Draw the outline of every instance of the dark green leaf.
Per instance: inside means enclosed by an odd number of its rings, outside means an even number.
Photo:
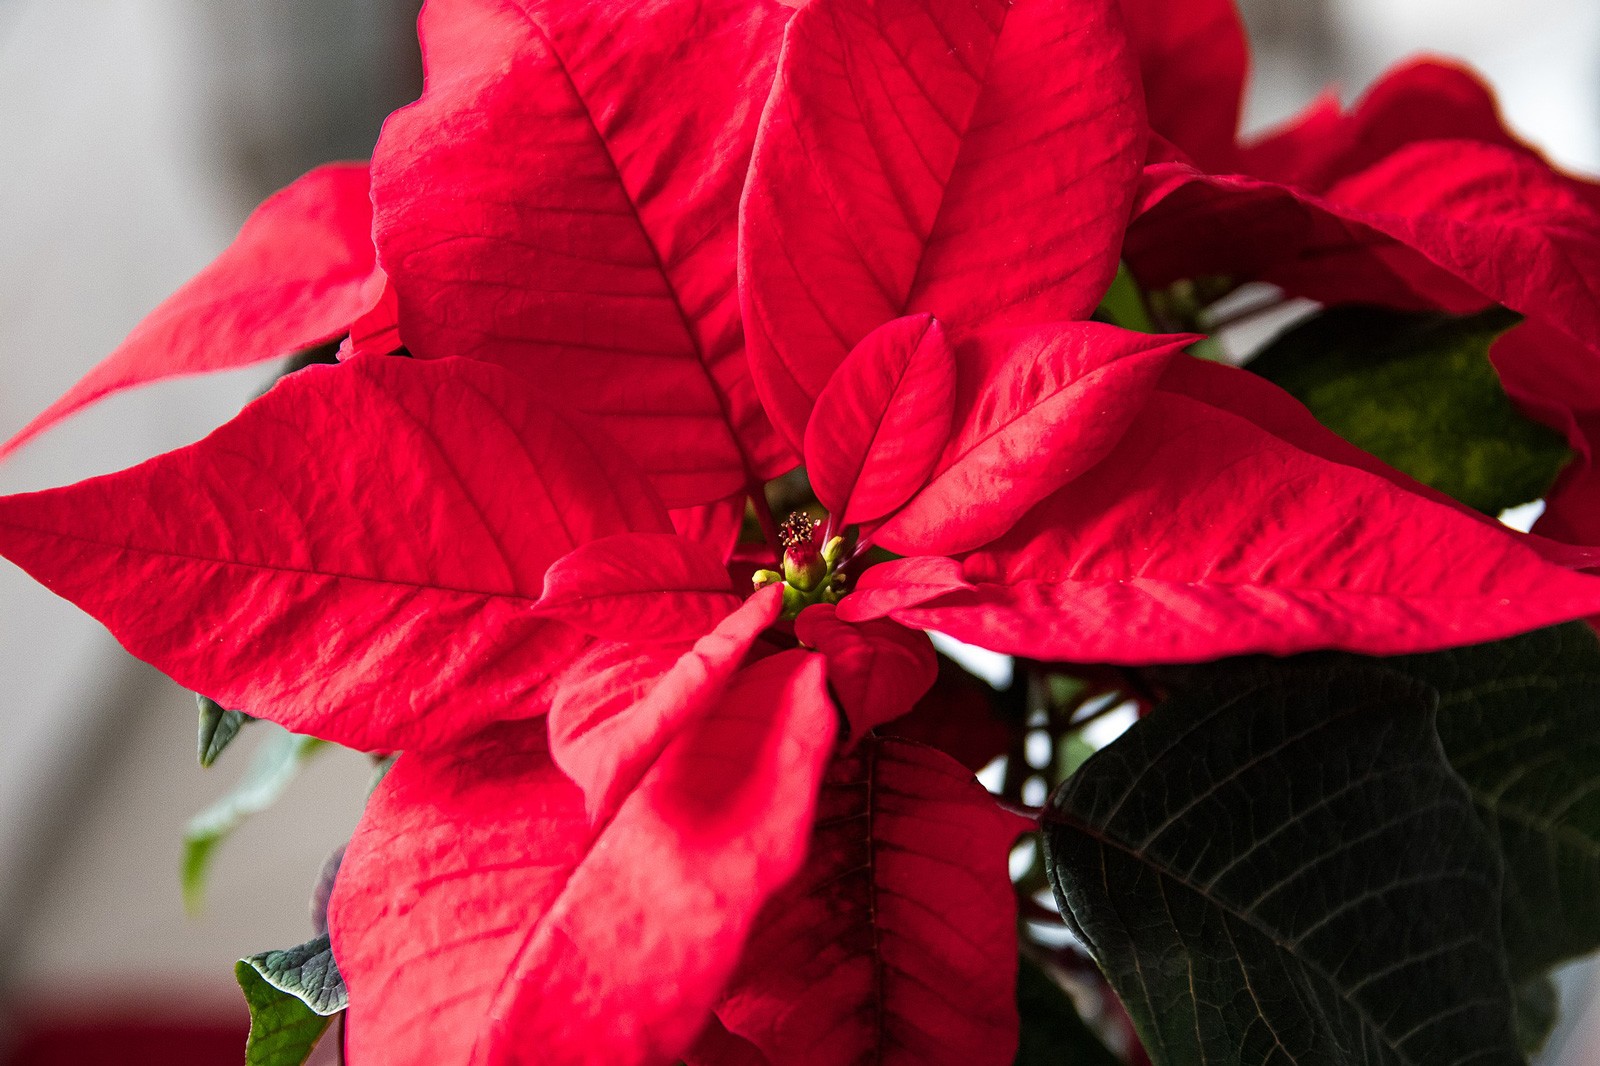
[[[338,1013],[348,1005],[345,987],[332,956],[328,935],[324,934],[313,941],[288,950],[264,952],[238,962],[234,971],[251,1011],[251,1026],[246,1053],[246,1066],[301,1066]]]
[[[1358,307],[1328,309],[1282,336],[1248,366],[1299,398],[1325,426],[1396,468],[1490,516],[1543,496],[1570,455],[1562,436],[1516,411],[1487,358],[1491,343],[1519,319],[1501,308],[1465,318]]]
[[[1367,667],[1281,667],[1249,670],[1171,699],[1094,757],[1052,797],[1046,816],[1046,858],[1059,902],[1123,1000],[1153,1061],[1170,1066],[1279,1063],[1358,1066],[1522,1063],[1499,924],[1501,871],[1492,841],[1434,734],[1433,693],[1396,672]]]
[[[1021,960],[1017,988],[1017,1000],[1021,1022],[1020,1039],[1014,1066],[1120,1066],[1119,1061],[1101,1042],[1082,1019],[1070,998],[1042,967],[1024,956]]]
[[[205,881],[215,850],[246,818],[265,809],[275,802],[298,773],[305,760],[326,743],[317,739],[293,734],[272,723],[263,723],[271,731],[256,752],[248,770],[231,792],[191,821],[185,832],[182,877],[185,902],[191,911],[198,910],[203,898]]]
[[[199,715],[198,738],[198,758],[202,768],[209,768],[233,740],[246,722],[252,720],[250,716],[240,711],[228,710],[206,696],[196,694]]]
[[[1518,986],[1516,992],[1516,1021],[1519,1040],[1525,1052],[1531,1056],[1542,1050],[1557,1022],[1559,1013],[1559,993],[1553,979],[1547,975],[1525,981]]]
[[[1538,977],[1556,964],[1600,949],[1600,641],[1587,624],[1572,623],[1485,645],[1383,661],[1433,686],[1440,694],[1438,729],[1448,757],[1465,782],[1504,854],[1506,871],[1504,935],[1514,978]]]

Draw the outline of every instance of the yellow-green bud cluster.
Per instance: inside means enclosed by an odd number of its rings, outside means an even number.
[[[782,572],[766,569],[756,571],[753,583],[758,590],[776,584],[783,584],[783,617],[793,619],[808,606],[820,603],[837,603],[845,593],[845,579],[838,569],[846,556],[844,537],[834,536],[818,552],[808,540],[786,547]]]

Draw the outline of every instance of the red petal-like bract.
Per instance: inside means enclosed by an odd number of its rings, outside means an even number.
[[[670,507],[716,501],[794,465],[767,423],[746,370],[735,286],[736,204],[789,10],[770,0],[662,0],[644,5],[608,0],[578,4],[528,0],[434,0],[420,21],[428,78],[422,100],[390,117],[374,156],[375,228],[382,261],[400,295],[401,333],[419,357],[469,356],[499,363],[535,378],[548,402],[593,414],[649,474]]]
[[[0,552],[101,621],[125,647],[178,681],[225,704],[352,747],[385,750],[436,745],[498,719],[540,713],[546,677],[582,645],[580,633],[532,614],[549,563],[583,542],[624,531],[666,531],[668,519],[645,483],[604,442],[532,402],[522,380],[481,362],[362,357],[335,367],[311,367],[289,376],[209,438],[126,471],[59,489],[0,499]]]
[[[1018,1026],[1014,995],[1016,964],[1016,904],[1006,864],[1011,844],[1031,824],[1001,810],[968,770],[932,749],[897,739],[867,738],[853,755],[838,759],[823,786],[810,856],[798,877],[766,907],[718,1016],[730,1031],[751,1041],[776,1066],[1008,1066],[1015,1054]]]
[[[937,656],[926,635],[883,618],[854,625],[837,619],[834,604],[821,604],[808,607],[795,621],[795,634],[801,643],[822,653],[826,657],[829,683],[849,721],[852,743],[875,727],[903,716],[928,690],[937,676]]]
[[[351,994],[347,1048],[352,1066],[413,1066],[469,1062],[490,1066],[653,1066],[681,1055],[694,1040],[740,957],[748,931],[768,897],[799,870],[835,728],[820,657],[790,650],[743,670],[719,704],[669,746],[608,823],[591,826],[580,791],[549,761],[539,723],[504,723],[483,734],[480,744],[445,753],[405,753],[377,790],[343,861],[329,913],[335,953]]]
[[[1097,467],[1039,506],[1005,536],[961,561],[910,559],[874,566],[839,607],[840,617],[856,621],[884,615],[1003,652],[1046,659],[1122,663],[1194,661],[1250,652],[1285,654],[1329,646],[1376,655],[1428,650],[1494,639],[1600,611],[1600,581],[1547,563],[1507,531],[1407,489],[1400,482],[1306,449],[1225,408],[1165,388],[1157,392],[1116,450]]]
[[[1525,152],[1475,141],[1429,141],[1409,145],[1319,194],[1250,177],[1204,175],[1180,163],[1159,164],[1147,170],[1141,217],[1129,231],[1127,253],[1144,281],[1158,286],[1180,278],[1216,274],[1271,281],[1294,293],[1332,304],[1353,302],[1465,312],[1498,302],[1558,330],[1592,350],[1600,350],[1600,296],[1592,279],[1600,275],[1600,213],[1572,183]]]
[[[592,636],[611,641],[667,642],[696,640],[739,606],[740,599],[732,590],[727,568],[710,548],[672,533],[627,533],[586,542],[548,568],[543,594],[533,611],[541,617],[558,620]]]
[[[687,727],[718,698],[760,634],[775,621],[781,609],[781,589],[775,585],[759,591],[690,648],[605,643],[580,660],[560,679],[549,717],[552,758],[584,790],[591,817],[609,817],[643,773],[676,734]]]
[[[987,682],[979,680],[951,659],[942,656],[937,659],[937,680],[909,714],[881,727],[880,734],[911,740],[938,749],[975,773],[997,758],[1007,753],[1014,730],[1022,727],[1021,723],[1007,718],[997,705],[995,691]]]
[[[794,14],[746,185],[740,220],[741,298],[754,378],[773,421],[792,443],[800,444],[816,397],[856,342],[890,319],[917,312],[931,312],[950,329],[1087,318],[1113,276],[1143,146],[1137,69],[1123,42],[1118,0],[812,0]]]
[[[1130,43],[1140,65],[1150,128],[1210,170],[1231,169],[1249,61],[1247,38],[1235,0],[1121,0]]]
[[[876,541],[896,553],[946,554],[972,549],[1002,533],[1035,504],[1094,465],[1111,450],[1142,407],[1170,360],[1192,337],[1152,337],[1098,323],[1068,322],[1032,327],[981,331],[958,346],[959,381],[954,431],[927,486],[873,534]]]
[[[873,331],[855,347],[820,394],[805,433],[806,470],[818,499],[837,519],[841,527],[879,519],[901,505],[925,483],[949,437],[957,375],[955,360],[941,326],[929,315],[898,318]]]
[[[316,169],[266,200],[247,220],[233,243],[211,264],[148,315],[112,354],[0,448],[1,459],[45,429],[111,393],[171,377],[235,368],[287,355],[338,336],[379,299],[384,278],[375,266],[367,166],[336,163]]]

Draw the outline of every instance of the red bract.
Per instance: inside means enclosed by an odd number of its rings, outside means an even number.
[[[113,476],[61,489],[0,499],[0,540],[7,556],[102,621],[131,651],[184,684],[220,701],[354,747],[383,750],[436,745],[502,717],[539,714],[551,664],[583,645],[582,633],[532,613],[550,563],[578,544],[622,531],[666,532],[671,526],[647,485],[599,440],[533,401],[498,368],[465,360],[436,363],[366,356],[336,368],[313,367],[288,378],[206,440]]]
[[[721,1023],[763,1052],[771,1066],[872,1062],[892,1066],[1002,1066],[1012,1061],[1015,1045],[1016,904],[1005,869],[1010,845],[1031,823],[1001,811],[962,766],[938,752],[905,741],[874,738],[849,757],[837,761],[823,784],[811,852],[803,871],[762,911],[744,961],[717,1013]],[[691,1066],[725,1066],[739,1060],[709,1054],[691,1057]]]
[[[1509,393],[1531,414],[1565,433],[1583,461],[1552,496],[1544,531],[1588,543],[1600,541],[1600,522],[1573,486],[1586,477],[1595,441],[1579,428],[1600,414],[1600,298],[1591,281],[1600,269],[1600,186],[1560,173],[1505,128],[1487,86],[1463,67],[1432,59],[1417,60],[1386,75],[1347,113],[1329,98],[1260,139],[1237,145],[1234,130],[1193,118],[1236,111],[1245,64],[1218,64],[1217,55],[1243,54],[1243,41],[1231,0],[1182,5],[1165,0],[1125,0],[1141,55],[1153,131],[1177,145],[1153,152],[1126,251],[1144,281],[1158,287],[1180,279],[1224,275],[1237,282],[1261,278],[1328,304],[1354,302],[1466,312],[1499,302],[1530,319],[1498,343],[1492,356]]]
[[[549,762],[538,727],[498,726],[474,744],[443,755],[403,756],[380,787],[345,857],[329,911],[335,951],[351,991],[349,1050],[355,1062],[637,1064],[668,1062],[689,1046],[732,971],[758,906],[800,868],[821,773],[832,746],[834,721],[817,657],[790,650],[747,670],[706,714],[673,741],[610,820],[590,824],[578,790]]]
[[[332,165],[315,170],[264,202],[244,225],[236,240],[218,259],[153,311],[112,354],[0,448],[0,459],[62,419],[112,393],[170,377],[241,367],[292,353],[339,336],[380,298],[384,284],[372,244],[367,167],[358,165]]]
[[[1115,0],[981,0],[900,0],[872,5],[843,0],[813,0],[794,15],[752,163],[740,218],[741,294],[754,378],[774,423],[798,449],[814,404],[835,369],[862,338],[888,320],[919,312],[932,313],[951,329],[1088,317],[1113,274],[1142,142],[1135,70],[1123,46]]]
[[[734,277],[735,209],[762,102],[771,83],[788,9],[770,0],[713,0],[703,3],[552,3],[541,0],[436,0],[425,8],[420,25],[428,78],[423,98],[388,121],[373,160],[376,242],[399,297],[400,328],[411,351],[421,357],[469,356],[493,361],[534,378],[550,402],[591,414],[646,468],[669,506],[705,503],[758,484],[793,464],[766,422],[745,367]]]
[[[886,616],[998,650],[1036,658],[1125,663],[1202,660],[1254,650],[1282,654],[1326,646],[1386,655],[1484,640],[1583,614],[1600,594],[1600,580],[1570,573],[1514,541],[1502,528],[1417,491],[1321,428],[1298,405],[1237,405],[1215,399],[1248,382],[1247,372],[1187,359],[1174,364],[1120,444],[1098,465],[1038,506],[1004,536],[960,559],[910,558],[874,567],[840,607],[840,616],[857,622]],[[1259,400],[1282,394],[1261,382]]]

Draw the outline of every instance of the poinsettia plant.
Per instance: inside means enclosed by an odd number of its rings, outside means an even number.
[[[1552,966],[1600,948],[1600,646],[1584,619],[1599,613],[1600,506],[1593,474],[1600,393],[1600,186],[1558,170],[1508,132],[1474,74],[1433,59],[1391,73],[1349,111],[1330,99],[1266,136],[1238,138],[1246,42],[1229,0],[429,0],[420,19],[427,88],[386,123],[371,163],[321,168],[264,203],[228,249],[4,451],[108,393],[167,377],[299,354],[276,385],[204,440],[109,477],[0,500],[0,551],[201,698],[200,758],[208,766],[252,720],[276,722],[242,789],[191,827],[185,885],[196,899],[215,846],[325,741],[373,753],[380,770],[360,826],[317,885],[316,939],[242,960],[252,1064],[299,1064],[337,1016],[350,1063],[841,1064],[1522,1062],[1550,1030]],[[1293,297],[1316,301],[1290,331],[1247,351],[1210,335]],[[1009,683],[969,673],[962,643],[1011,657]],[[1531,535],[1496,520],[1502,509],[1541,499],[1547,510]],[[1096,752],[1090,724],[1115,711],[1138,720]]]

